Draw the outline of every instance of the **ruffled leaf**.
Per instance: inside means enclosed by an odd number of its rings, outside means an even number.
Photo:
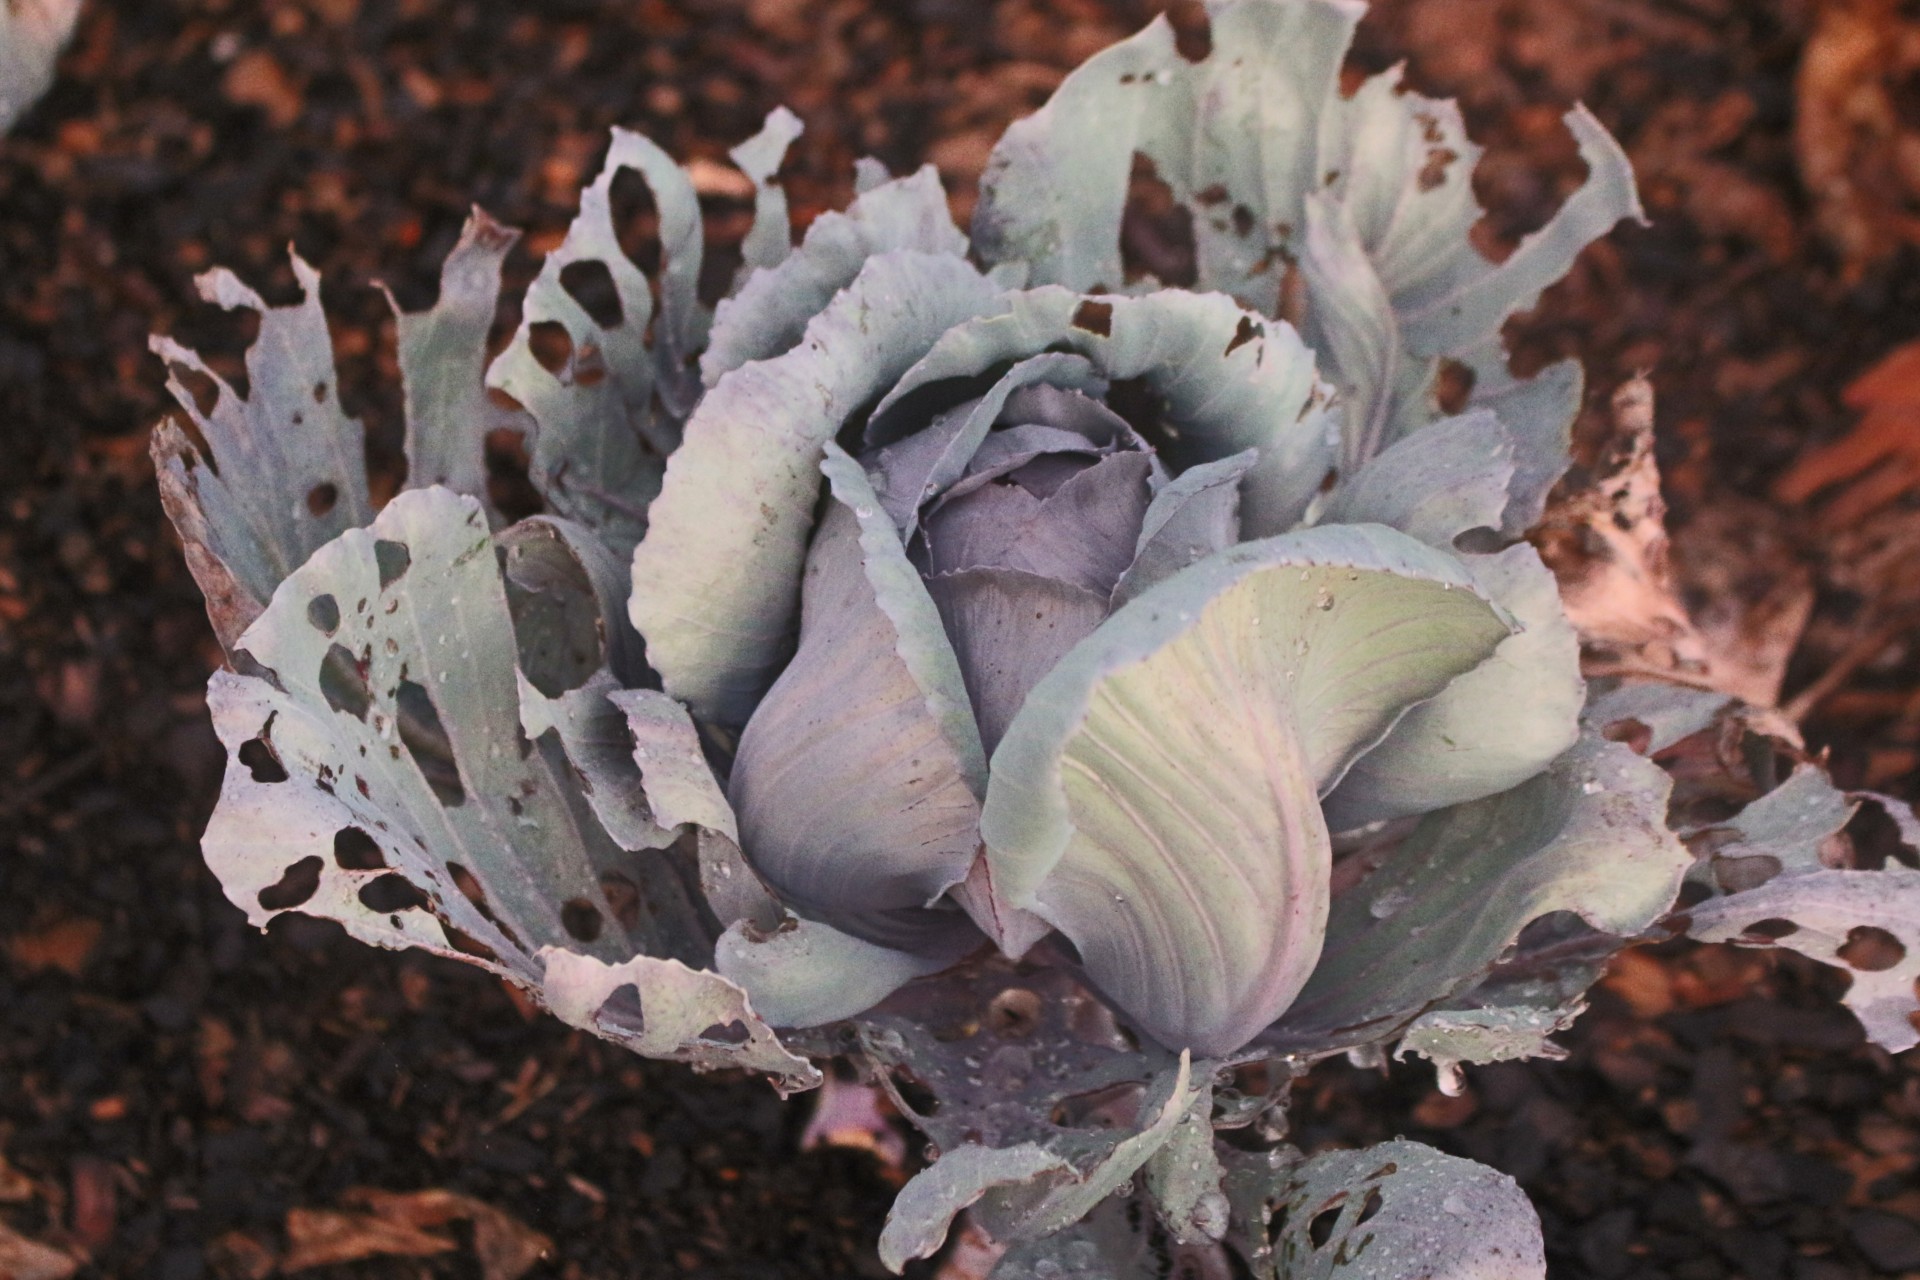
[[[967,875],[977,849],[978,795],[984,787],[985,761],[957,662],[932,602],[859,465],[830,443],[823,464],[835,496],[808,557],[799,649],[740,736],[730,792],[748,858],[786,902],[815,918],[881,945],[912,945],[914,932],[938,925],[922,909]]]
[[[874,412],[876,419],[920,390],[951,380],[976,378],[999,366],[1051,350],[1077,351],[1107,380],[1142,379],[1159,398],[1169,433],[1165,461],[1181,470],[1255,448],[1259,458],[1240,483],[1245,534],[1265,537],[1295,527],[1334,464],[1338,422],[1325,406],[1332,391],[1316,378],[1312,356],[1291,327],[1251,315],[1223,297],[1168,290],[1138,298],[1085,298],[1061,288],[1043,288],[1010,295],[1003,312],[952,327],[900,378]]]
[[[805,130],[800,118],[783,106],[768,113],[760,133],[730,150],[730,157],[755,187],[755,216],[741,244],[742,263],[732,291],[737,293],[754,271],[778,267],[792,251],[792,231],[788,201],[783,187],[774,178],[792,144]]]
[[[967,252],[966,239],[953,224],[937,172],[929,164],[910,177],[886,182],[861,194],[844,213],[830,211],[813,220],[801,245],[777,265],[748,277],[737,294],[717,308],[708,348],[700,359],[701,376],[708,387],[715,387],[724,375],[747,364],[781,355],[799,345],[816,316],[860,275],[869,259],[898,250],[960,258]]]
[[[1101,988],[1161,1043],[1219,1054],[1237,1048],[1287,1008],[1319,956],[1331,856],[1317,795],[1404,713],[1486,659],[1509,631],[1499,612],[1475,592],[1458,563],[1390,530],[1359,526],[1313,530],[1236,547],[1191,567],[1128,604],[1036,686],[996,750],[981,828],[998,890],[1011,905],[1033,911],[1068,935]]]
[[[820,486],[819,466],[826,446],[850,415],[890,387],[944,331],[1001,305],[998,289],[958,258],[897,251],[868,260],[857,279],[807,324],[807,340],[784,355],[740,368],[720,382],[701,403],[668,467],[662,495],[649,511],[649,534],[634,553],[630,615],[667,690],[705,720],[729,726],[743,725],[791,652],[801,572]]]

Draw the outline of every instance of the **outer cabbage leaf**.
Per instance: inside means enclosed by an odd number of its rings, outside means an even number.
[[[179,427],[165,421],[155,431],[152,447],[164,507],[180,533],[188,564],[208,601],[210,620],[226,648],[258,616],[282,580],[330,539],[371,519],[362,427],[340,410],[331,343],[320,301],[318,273],[295,254],[291,263],[305,297],[288,307],[271,307],[225,269],[208,272],[196,280],[202,298],[228,309],[249,308],[260,316],[259,335],[245,357],[250,393],[244,400],[194,353],[165,338],[153,338],[152,349],[169,364],[171,392],[208,446],[205,458]],[[204,413],[192,389],[196,379],[210,380],[217,397]]]
[[[1819,870],[1779,876],[1758,886],[1694,905],[1685,915],[1687,932],[1701,941],[1786,947],[1851,973],[1852,983],[1843,999],[1875,1043],[1894,1053],[1920,1045],[1920,871],[1891,867],[1880,870]],[[1793,926],[1782,933],[1780,923]]]
[[[1296,1153],[1236,1154],[1227,1180],[1240,1246],[1256,1280],[1402,1280],[1415,1275],[1437,1280],[1544,1280],[1546,1269],[1538,1216],[1521,1188],[1506,1174],[1415,1142],[1397,1140],[1360,1150],[1330,1151],[1302,1161]]]
[[[1480,982],[1530,921],[1555,912],[1574,912],[1594,929],[1622,940],[1648,929],[1671,905],[1693,856],[1664,826],[1671,781],[1663,771],[1621,745],[1585,736],[1547,771],[1508,792],[1426,816],[1368,877],[1336,896],[1329,917],[1323,959],[1298,999],[1260,1044],[1314,1057],[1391,1038],[1413,1019]]]
[[[599,824],[555,736],[531,742],[522,731],[518,637],[483,510],[474,500],[432,488],[399,495],[369,528],[346,531],[288,578],[234,651],[238,672],[215,675],[209,701],[231,763],[202,847],[227,894],[258,924],[287,909],[331,917],[361,940],[390,947],[415,946],[480,964],[568,1011],[573,1020],[653,1053],[711,1066],[729,1062],[783,1073],[788,1085],[811,1081],[812,1070],[780,1049],[731,983],[681,964],[705,962],[715,931],[690,862],[675,850],[624,851]],[[641,1032],[606,1000],[638,980],[648,1016]],[[746,1037],[707,1032],[739,1021]],[[556,965],[571,977],[554,987]]]
[[[698,199],[685,172],[646,137],[616,128],[605,165],[581,196],[581,208],[561,245],[548,255],[523,302],[521,327],[487,372],[487,385],[511,395],[534,419],[529,476],[551,511],[588,525],[624,555],[645,530],[647,505],[658,491],[664,456],[678,444],[680,424],[699,389],[686,365],[705,336],[707,319],[695,295],[704,247]],[[659,315],[654,314],[653,286],[622,250],[612,216],[612,183],[623,169],[641,174],[653,195],[660,221]],[[612,281],[619,308],[617,322],[603,326],[565,286],[564,272],[575,263],[598,263]],[[569,340],[563,364],[550,372],[533,346],[536,326],[559,326]]]
[[[1512,614],[1523,629],[1505,639],[1489,661],[1458,678],[1431,701],[1412,709],[1379,744],[1358,759],[1341,783],[1326,797],[1326,818],[1334,830],[1347,830],[1378,820],[1424,813],[1503,792],[1538,773],[1576,742],[1586,687],[1580,675],[1578,638],[1562,610],[1555,579],[1531,546],[1523,542],[1496,555],[1463,557],[1478,588]]]
[[[1008,1241],[1036,1239],[1061,1230],[1080,1220],[1138,1171],[1168,1140],[1208,1087],[1206,1071],[1196,1071],[1184,1052],[1177,1066],[1156,1078],[1143,1098],[1137,1125],[1091,1143],[1029,1142],[1002,1149],[971,1143],[952,1148],[906,1185],[890,1211],[880,1242],[881,1261],[897,1274],[910,1259],[929,1256],[939,1248],[955,1215],[973,1204],[991,1236]]]
[[[687,425],[685,442],[668,463],[662,495],[649,511],[650,532],[634,553],[630,615],[667,690],[704,720],[733,727],[743,725],[791,651],[801,572],[819,490],[823,450],[851,414],[886,390],[945,330],[1002,306],[999,290],[959,258],[898,251],[870,258],[855,281],[809,322],[805,342],[778,357],[743,366],[716,384]]]
[[[747,277],[736,295],[720,303],[700,369],[706,386],[714,387],[726,373],[749,363],[782,355],[801,342],[813,318],[858,277],[869,258],[897,250],[962,258],[966,252],[966,239],[953,224],[937,173],[928,165],[910,177],[884,183],[862,193],[845,212],[825,212],[811,224],[801,245],[777,264]]]
[[[981,825],[995,886],[1006,902],[1055,924],[1075,943],[1092,977],[1140,1025],[1163,1043],[1218,1055],[1238,1048],[1288,1007],[1319,955],[1331,856],[1317,798],[1404,713],[1486,659],[1510,632],[1500,612],[1477,594],[1458,562],[1383,527],[1320,528],[1234,547],[1177,574],[1125,606],[1036,686],[994,755]]]
[[[398,357],[404,396],[408,488],[442,486],[487,502],[486,437],[496,428],[526,429],[526,419],[495,403],[486,392],[487,343],[500,298],[502,263],[521,235],[475,207],[459,240],[442,266],[438,302],[426,312],[406,315],[389,291],[387,296],[396,318]]]

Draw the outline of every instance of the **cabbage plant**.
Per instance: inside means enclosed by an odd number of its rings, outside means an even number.
[[[1721,698],[1657,684],[1590,692],[1554,580],[1525,538],[1564,469],[1582,381],[1573,361],[1514,377],[1499,332],[1597,236],[1640,213],[1626,157],[1583,109],[1567,116],[1590,173],[1553,219],[1497,265],[1471,247],[1473,148],[1452,105],[1406,91],[1394,69],[1341,94],[1340,67],[1361,7],[1350,0],[1228,0],[1210,7],[1210,53],[1185,57],[1164,20],[1090,60],[998,144],[967,236],[931,168],[901,179],[863,161],[854,202],[792,238],[776,172],[800,122],[782,110],[732,155],[758,194],[741,270],[716,307],[701,301],[701,209],[688,176],[644,138],[619,130],[568,234],[527,292],[515,338],[488,358],[509,231],[476,212],[428,312],[397,317],[409,463],[405,490],[375,512],[357,424],[341,411],[316,274],[295,258],[304,300],[274,309],[225,271],[202,279],[206,298],[260,315],[244,399],[185,348],[156,339],[193,432],[163,423],[153,446],[163,495],[230,660],[209,698],[231,764],[203,847],[230,898],[260,924],[287,910],[333,917],[361,940],[469,959],[521,987],[563,1020],[650,1056],[763,1073],[784,1093],[819,1085],[821,1060],[846,1055],[928,1136],[937,1158],[904,1188],[879,1245],[888,1266],[935,1254],[961,1210],[1006,1250],[995,1276],[1148,1276],[1176,1263],[1266,1276],[1543,1275],[1537,1219],[1511,1179],[1411,1142],[1308,1158],[1284,1143],[1287,1084],[1320,1057],[1423,1054],[1452,1082],[1461,1064],[1548,1053],[1613,949],[1681,928],[1752,943],[1750,912],[1811,922],[1787,942],[1836,963],[1861,920],[1917,948],[1914,876],[1830,861],[1854,806],[1809,765],[1774,789],[1795,748]],[[1175,285],[1130,268],[1120,248],[1131,174],[1144,156],[1191,218],[1195,280]],[[1714,793],[1750,802],[1741,827],[1687,807],[1654,757],[1706,739],[1749,742],[1750,770]],[[620,170],[640,173],[659,208],[663,266],[651,280],[619,250],[609,193]],[[499,429],[521,432],[543,513],[509,524],[488,500],[484,442]],[[1903,960],[1855,1008],[1892,1048],[1912,1044],[1913,966]],[[595,264],[617,307],[576,295],[581,264]],[[1443,408],[1442,381],[1464,372],[1472,391]]]

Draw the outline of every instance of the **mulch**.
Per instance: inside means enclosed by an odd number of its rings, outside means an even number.
[[[484,975],[433,958],[379,953],[296,916],[259,935],[224,900],[194,849],[223,768],[201,691],[219,656],[153,491],[145,434],[167,407],[148,332],[168,332],[237,372],[250,325],[196,300],[191,276],[222,263],[280,303],[293,298],[289,242],[323,271],[347,407],[365,420],[376,465],[397,458],[401,415],[381,279],[410,307],[425,306],[470,203],[529,233],[508,268],[521,285],[561,234],[615,122],[643,130],[680,157],[718,159],[782,101],[808,122],[784,178],[801,219],[845,202],[855,155],[940,166],[962,215],[993,137],[1087,54],[1143,23],[1153,6],[1088,0],[550,0],[535,7],[459,0],[92,0],[54,92],[0,148],[0,1095],[0,1226],[86,1259],[83,1277],[265,1276],[290,1254],[289,1213],[342,1209],[356,1188],[453,1190],[495,1207],[555,1242],[541,1275],[879,1276],[873,1243],[901,1175],[857,1149],[797,1150],[808,1104],[782,1105],[763,1084],[644,1062],[530,1012]],[[1494,250],[1541,223],[1582,172],[1558,115],[1584,98],[1636,156],[1654,225],[1617,231],[1510,331],[1521,365],[1581,354],[1597,406],[1625,376],[1651,370],[1681,562],[1691,529],[1736,527],[1734,544],[1775,548],[1732,579],[1758,598],[1795,567],[1813,586],[1813,620],[1784,677],[1787,698],[1816,685],[1876,606],[1832,559],[1817,508],[1770,496],[1794,461],[1852,427],[1843,389],[1880,357],[1920,335],[1920,263],[1898,235],[1867,236],[1806,182],[1804,50],[1841,8],[1920,32],[1900,6],[1782,0],[1386,0],[1364,27],[1356,62],[1372,70],[1405,56],[1423,92],[1460,95],[1487,155],[1478,176]],[[1555,1277],[1810,1280],[1920,1272],[1920,1055],[1873,1050],[1835,999],[1845,980],[1793,957],[1674,944],[1619,967],[1566,1040],[1571,1059],[1470,1069],[1462,1097],[1440,1095],[1425,1065],[1322,1066],[1295,1093],[1296,1140],[1315,1148],[1409,1135],[1510,1171],[1540,1206]],[[1895,612],[1882,644],[1807,705],[1804,728],[1844,784],[1920,794],[1913,627]],[[482,1276],[479,1228],[453,1224],[446,1251],[339,1265],[339,1276]]]

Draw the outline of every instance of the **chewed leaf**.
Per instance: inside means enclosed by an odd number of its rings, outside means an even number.
[[[811,322],[839,292],[853,283],[869,260],[886,252],[903,251],[962,258],[966,251],[966,239],[953,224],[937,172],[929,164],[910,177],[886,182],[861,194],[844,213],[827,211],[811,224],[801,245],[774,267],[748,277],[735,297],[723,301],[716,312],[710,343],[699,364],[706,386],[715,387],[724,375],[751,362],[773,358],[792,349],[802,340]]]
[[[755,217],[741,245],[742,263],[732,291],[736,294],[755,270],[777,267],[790,255],[792,231],[788,201],[783,186],[773,179],[792,144],[805,130],[801,120],[785,107],[777,107],[768,113],[761,132],[730,150],[730,156],[755,187]]]
[[[475,208],[455,248],[442,265],[439,299],[433,309],[406,315],[390,292],[386,296],[395,313],[399,364],[404,394],[408,488],[440,486],[487,501],[486,437],[491,430],[525,422],[489,400],[485,385],[488,339],[500,296],[502,263],[521,235]]]
[[[258,924],[289,908],[337,919],[356,937],[382,946],[415,946],[479,962],[534,989],[539,985],[538,947],[575,947],[614,962],[639,951],[701,957],[711,937],[671,855],[623,851],[596,821],[554,737],[531,743],[522,732],[516,635],[486,519],[478,503],[439,488],[401,493],[368,529],[347,531],[290,576],[236,648],[236,663],[249,674],[216,674],[208,700],[231,761],[203,851],[230,898]]]
[[[1497,340],[1476,352],[1459,357],[1474,378],[1469,407],[1491,409],[1498,415],[1513,443],[1514,476],[1509,486],[1509,499],[1499,530],[1503,537],[1518,539],[1541,521],[1548,495],[1569,466],[1572,426],[1584,399],[1584,375],[1578,360],[1564,360],[1549,366],[1528,379],[1515,378],[1506,367],[1506,355]]]
[[[1859,1019],[1869,1038],[1890,1052],[1902,1052],[1920,1042],[1920,871],[1891,867],[1876,871],[1822,870],[1779,876],[1755,888],[1697,904],[1686,914],[1688,934],[1703,941],[1786,947],[1849,972],[1853,980],[1843,1000]]]
[[[1073,941],[1094,980],[1142,1027],[1166,1045],[1212,1054],[1232,1052],[1279,1015],[1302,987],[1321,949],[1331,855],[1317,797],[1406,712],[1485,660],[1509,633],[1501,613],[1473,590],[1459,562],[1382,527],[1319,528],[1232,548],[1182,571],[1125,606],[1036,685],[994,755],[982,827],[995,884],[1008,903],[1046,918]]]
[[[244,400],[194,353],[165,338],[153,338],[152,348],[170,367],[169,389],[206,442],[210,456],[203,457],[180,429],[167,422],[154,433],[153,450],[163,504],[182,537],[189,565],[204,592],[217,636],[229,649],[287,576],[332,538],[371,519],[361,425],[340,409],[331,342],[319,295],[319,274],[295,254],[291,263],[305,297],[299,304],[273,308],[226,270],[210,271],[196,281],[202,297],[228,309],[250,309],[260,317],[260,333],[245,359],[250,393]],[[195,394],[195,385],[212,387],[217,399],[205,412]]]
[[[1497,265],[1484,261],[1463,235],[1458,243],[1466,250],[1444,269],[1404,286],[1388,281],[1409,350],[1420,355],[1450,355],[1469,351],[1495,335],[1509,315],[1534,306],[1541,292],[1568,272],[1581,249],[1623,220],[1644,221],[1628,156],[1586,107],[1577,107],[1565,117],[1590,173],[1587,181],[1540,230],[1527,237],[1513,253]]]
[[[1323,179],[1317,164],[1321,121],[1337,94],[1340,64],[1363,6],[1350,0],[1254,0],[1211,8],[1211,55],[1191,62],[1178,50],[1172,27],[1163,16],[1137,35],[1097,54],[1066,78],[1044,109],[1008,128],[989,160],[974,221],[974,241],[988,262],[1025,261],[1034,281],[1096,291],[1119,289],[1126,279],[1118,241],[1134,154],[1144,155],[1193,215],[1200,289],[1224,291],[1251,309],[1271,315],[1277,310],[1283,261],[1298,256],[1303,200]]]
[[[1695,867],[1695,878],[1716,890],[1734,892],[1755,888],[1778,875],[1794,875],[1833,868],[1827,857],[1858,808],[1854,798],[1836,789],[1820,766],[1802,762],[1785,782],[1757,799],[1715,829],[1711,855]]]
[[[1502,792],[1536,774],[1575,743],[1586,688],[1580,674],[1578,639],[1562,610],[1555,579],[1531,546],[1523,542],[1496,555],[1463,557],[1481,591],[1512,614],[1523,629],[1503,640],[1490,660],[1457,679],[1432,700],[1412,709],[1377,746],[1360,757],[1325,803],[1326,818],[1334,830],[1352,829],[1377,820],[1423,813]]]
[[[791,650],[799,598],[798,586],[817,498],[824,447],[852,414],[889,388],[943,331],[1001,306],[999,290],[959,258],[901,251],[869,258],[857,279],[807,324],[808,341],[783,355],[741,367],[715,385],[687,425],[685,442],[668,463],[662,495],[649,511],[649,534],[634,553],[630,615],[667,690],[702,718],[734,728],[744,724]],[[885,312],[886,324],[870,323],[870,315]]]
[[[525,295],[521,327],[487,372],[487,385],[510,394],[537,424],[531,444],[529,477],[553,512],[586,524],[624,555],[646,528],[646,507],[659,489],[663,457],[678,443],[681,424],[699,389],[686,365],[705,335],[708,318],[695,293],[704,247],[698,199],[686,174],[658,147],[638,134],[615,128],[605,166],[581,196],[581,210]],[[655,315],[653,286],[622,250],[612,216],[612,186],[622,169],[640,173],[654,196],[660,220],[659,314]],[[569,267],[597,267],[613,288],[605,302],[617,313],[596,315],[569,289]],[[565,345],[557,354],[543,346],[542,338]]]
[[[951,949],[923,954],[892,950],[849,935],[812,920],[789,920],[768,932],[746,923],[734,923],[716,944],[715,970],[745,990],[764,1019],[774,1027],[816,1027],[850,1017],[872,1007],[910,980],[944,969],[960,957]]]
[[[541,995],[552,1012],[567,1023],[622,1044],[647,1057],[687,1062],[700,1071],[740,1067],[769,1075],[782,1096],[819,1086],[821,1075],[808,1061],[789,1052],[754,1010],[745,992],[717,973],[689,968],[677,960],[638,956],[618,965],[550,946],[538,954],[545,968]]]
[[[1583,713],[1582,722],[1593,731],[1609,737],[1625,738],[1636,728],[1647,731],[1645,744],[1635,743],[1646,755],[1655,755],[1710,726],[1735,701],[1730,695],[1655,681],[1625,683],[1594,696]]]
[[[1312,1056],[1389,1038],[1419,1014],[1479,981],[1532,920],[1558,911],[1574,912],[1595,929],[1622,939],[1639,934],[1671,907],[1693,855],[1665,827],[1666,802],[1673,785],[1665,773],[1624,746],[1586,736],[1542,774],[1505,793],[1428,815],[1369,876],[1336,897],[1328,920],[1325,956],[1297,1001],[1263,1043]]]
[[[1005,306],[974,321],[953,325],[894,385],[873,413],[877,420],[914,392],[946,380],[973,378],[1008,363],[1051,351],[1076,351],[1107,380],[1140,379],[1160,398],[1167,435],[1167,462],[1183,469],[1223,459],[1253,447],[1258,458],[1240,482],[1244,534],[1264,537],[1295,526],[1335,464],[1337,419],[1326,405],[1332,390],[1317,378],[1312,354],[1291,327],[1247,312],[1224,297],[1169,290],[1138,297],[1086,298],[1056,286],[1009,294]]]
[[[643,645],[625,617],[626,567],[591,531],[571,521],[536,515],[498,534],[510,612],[513,616],[521,670],[535,687],[550,697],[579,686],[597,671],[608,670],[621,685],[640,682],[646,673]]]
[[[1229,1181],[1236,1219],[1256,1246],[1249,1250],[1255,1276],[1281,1280],[1402,1280],[1415,1275],[1434,1280],[1543,1280],[1547,1274],[1539,1218],[1521,1187],[1505,1173],[1413,1142],[1397,1140],[1364,1149],[1332,1151],[1272,1169],[1260,1155],[1241,1156]]]
[[[1000,1149],[969,1142],[951,1149],[906,1185],[890,1211],[880,1242],[881,1261],[896,1274],[913,1258],[931,1256],[942,1244],[954,1216],[973,1204],[990,1234],[1001,1240],[1034,1240],[1061,1230],[1082,1219],[1161,1149],[1207,1087],[1207,1071],[1196,1069],[1184,1053],[1175,1067],[1156,1078],[1143,1100],[1137,1125],[1087,1146],[1066,1135],[1055,1143],[1028,1142]]]
[[[1460,1063],[1487,1063],[1539,1057],[1556,1060],[1566,1057],[1566,1051],[1548,1037],[1567,1028],[1584,1008],[1583,1002],[1560,1008],[1520,1005],[1430,1010],[1408,1026],[1393,1054],[1398,1059],[1414,1052],[1433,1061],[1444,1085],[1453,1093]]]
[[[799,650],[744,729],[734,766],[730,793],[748,858],[782,897],[804,913],[879,944],[901,946],[934,924],[921,909],[966,877],[978,847],[978,797],[984,782],[985,760],[958,664],[933,604],[858,463],[830,444],[824,465],[835,495],[808,557]]]

